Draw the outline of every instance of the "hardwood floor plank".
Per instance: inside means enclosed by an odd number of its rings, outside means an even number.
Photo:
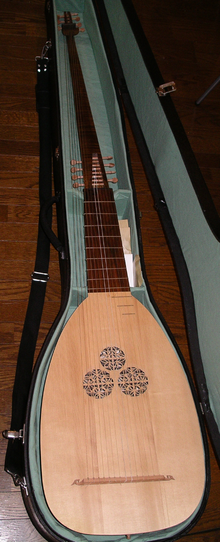
[[[8,18],[5,18],[5,21],[1,19],[0,26],[0,34],[9,36],[12,35],[31,37],[35,36],[40,37],[45,37],[45,26],[40,23],[36,22],[32,22],[28,20],[23,22],[18,21],[14,20],[13,22],[8,22]]]
[[[17,102],[20,98],[23,98],[24,92],[24,86],[22,83],[22,79],[20,76],[20,82],[18,85],[15,81],[16,81],[15,73],[14,75],[14,84],[13,83],[13,79],[11,75],[11,83],[0,83],[1,102],[5,104],[6,100],[10,97],[12,98],[11,103],[14,98]],[[35,98],[34,89],[34,73],[33,76],[33,84],[29,83],[28,82],[28,78],[27,76],[27,81],[25,85],[25,92],[27,93],[28,99],[26,97],[26,102],[29,99],[33,100],[31,105],[33,106]],[[2,79],[4,82],[4,74],[2,74]],[[15,86],[16,88],[16,97],[14,97],[15,93]]]
[[[26,301],[15,301],[12,303],[2,303],[0,307],[0,320],[3,322],[9,322],[14,321],[15,323],[20,322],[24,322],[26,311],[27,305]],[[42,317],[42,323],[50,322],[51,326],[56,317],[58,313],[60,307],[60,303],[55,301],[54,302],[50,301],[45,303],[44,309]]]
[[[0,322],[0,345],[7,347],[10,347],[11,345],[15,345],[18,347],[20,343],[22,331],[23,329],[23,322],[21,323],[10,322],[6,323],[2,322],[1,324]],[[46,322],[41,326],[39,333],[38,339],[38,343],[41,345],[51,326],[50,323]]]
[[[28,59],[34,58],[37,54],[41,53],[42,48],[45,42],[46,34],[45,32],[45,35],[40,37],[38,36],[29,36],[27,41],[27,37],[24,35],[18,35],[14,34],[12,38],[12,35],[7,43],[11,45],[11,47],[18,48],[24,48],[25,50],[24,58],[30,58]],[[0,47],[2,52],[6,42],[5,34],[1,34],[1,31],[0,33]],[[27,57],[27,50],[29,51],[29,55]]]
[[[0,284],[0,302],[2,303],[6,302],[8,304],[12,303],[19,301],[25,301],[28,299],[30,290],[31,282],[31,277],[30,280],[21,282],[19,281],[14,282],[10,281],[10,282],[5,281]],[[57,283],[48,282],[46,293],[46,300],[53,302],[59,302],[60,297],[60,293],[59,288]]]
[[[30,243],[26,242],[27,243],[16,241],[17,242],[12,241],[14,242],[7,241],[9,242],[0,241],[0,249],[2,252],[2,257],[7,260],[13,262],[14,260],[27,261],[32,261],[34,265],[35,260],[36,246],[34,242]],[[10,264],[13,265],[13,263]]]
[[[5,493],[19,492],[20,494],[20,489],[14,485],[13,481],[10,475],[4,471],[3,472],[0,479],[0,493],[4,492]],[[0,520],[0,530],[2,526],[2,520]],[[2,466],[2,465],[0,466],[1,468]],[[0,531],[1,533],[1,529]]]
[[[12,492],[10,493],[6,492],[0,493],[0,520],[7,520],[9,521],[17,519],[26,519],[27,515],[26,512],[19,490],[19,492]]]
[[[31,522],[27,517],[21,520],[20,519],[10,520],[10,531],[9,529],[8,520],[1,522],[1,527],[2,535],[4,542],[24,542],[24,540],[28,540],[28,542],[43,542],[45,539],[39,534],[31,523]]]
[[[27,220],[26,223],[15,223],[8,221],[7,223],[3,223],[1,224],[2,236],[2,240],[5,241],[13,241],[17,238],[20,242],[24,241],[33,242],[37,243],[36,242],[38,228],[38,224],[34,224],[34,223]],[[31,224],[31,228],[27,228],[27,223]]]
[[[37,112],[31,111],[17,111],[11,110],[11,111],[0,109],[0,114],[1,132],[3,131],[2,126],[3,126],[9,130],[11,126],[16,127],[17,133],[17,138],[18,136],[21,125],[25,127],[23,131],[23,137],[27,138],[27,133],[26,129],[28,126],[34,128],[33,132],[35,136],[33,140],[37,139],[39,133],[38,120],[38,116]],[[37,133],[37,138],[36,136]]]
[[[10,171],[0,171],[0,188],[9,188],[15,191],[25,188],[25,189],[30,188],[39,192],[39,179],[38,170],[34,173],[26,172],[23,171],[22,173]],[[39,159],[38,162],[39,165]]]
[[[14,140],[12,146],[12,140],[0,140],[1,151],[3,155],[12,156],[22,155],[25,156],[25,155],[30,156],[34,156],[38,157],[39,155],[39,144],[38,142],[26,141],[18,141]]]
[[[33,173],[39,172],[39,157],[37,156],[18,156],[6,155],[8,156],[2,155],[1,158],[1,171],[3,172],[7,172],[11,171],[13,174],[16,172],[20,173],[21,172],[32,174]]]
[[[0,127],[1,153],[4,154],[4,146],[2,149],[2,142],[9,141],[11,146],[14,146],[14,141],[18,142],[22,141],[29,142],[39,142],[39,134],[38,127],[34,127],[28,126],[25,122],[25,126],[20,125],[18,126],[13,121],[10,125],[8,121],[7,124],[2,123]],[[17,153],[15,148],[15,154],[20,154]],[[6,152],[5,154],[11,154]],[[27,155],[27,152],[23,153]],[[33,154],[30,151],[29,154]],[[13,145],[11,144],[13,140]],[[38,154],[39,156],[39,151]]]
[[[0,205],[0,222],[7,222],[8,218],[8,206],[6,205]]]
[[[14,260],[22,261],[27,262],[32,262],[34,266],[35,259],[36,247],[35,242],[18,242],[20,241],[13,242],[7,241],[9,242],[0,241],[0,247],[2,258],[7,259],[10,266],[10,262],[14,262]],[[53,247],[51,249],[51,261],[57,261],[57,253]]]
[[[28,297],[30,289],[30,285],[31,281],[32,280],[25,282],[18,282],[20,281],[12,282],[2,282],[0,286],[0,299],[1,303],[5,302],[9,305],[14,303],[14,302],[21,301],[26,301]],[[13,316],[13,311],[12,314]]]
[[[33,96],[35,88],[36,80],[36,64],[33,58],[33,65],[32,70],[25,72],[17,71],[19,70],[11,71],[5,70],[0,67],[0,81],[5,81],[1,86],[2,94],[8,94],[7,90],[11,89],[11,93],[15,94],[15,85],[16,87],[16,93],[23,90],[24,95],[24,89],[26,94],[30,88],[30,94],[28,93],[29,96]],[[3,91],[6,90],[6,92]]]
[[[25,261],[19,259],[17,260],[13,260],[13,266],[10,260],[5,261],[4,266],[0,266],[0,281],[14,281],[19,279],[22,280],[29,280],[33,271],[34,260],[30,259]],[[51,280],[55,281],[59,284],[60,283],[59,274],[59,266],[56,252],[52,252],[52,255],[49,267],[49,273]]]
[[[19,17],[21,21],[25,19],[26,18],[30,19],[32,17],[37,19],[42,18],[43,10],[43,6],[42,2],[36,1],[32,0],[31,4],[28,7],[28,9],[22,0],[13,0],[13,15]],[[8,20],[11,16],[12,12],[12,8],[10,4],[11,3],[5,2],[7,3],[2,3],[0,7],[0,13],[1,17],[7,17]]]
[[[25,98],[22,94],[22,90],[21,88],[21,92],[18,93],[18,95],[14,96],[14,89],[10,87],[10,91],[7,95],[7,89],[4,88],[4,95],[1,91],[0,98],[0,107],[4,109],[5,110],[10,110],[10,112],[13,108],[15,111],[33,111],[35,104],[35,99],[33,94],[31,90],[31,96],[25,96]],[[1,90],[1,86],[0,84],[0,88]]]
[[[185,536],[181,537],[181,542],[219,542],[220,536],[220,529],[215,529],[210,531],[206,530],[203,532],[196,534],[197,533],[192,534],[192,532]]]
[[[39,207],[36,205],[37,206],[32,205],[28,206],[22,205],[9,205],[8,208],[8,221],[12,222],[13,221],[17,223],[23,222],[31,224],[38,224],[39,211]]]
[[[27,59],[21,57],[17,58],[16,56],[9,56],[5,54],[1,60],[1,68],[2,70],[6,70],[8,69],[13,72],[16,72],[18,68],[18,63],[19,61],[20,71],[21,72],[25,73],[29,72],[33,72],[33,69],[35,65],[35,60],[34,58],[25,60]],[[21,56],[22,52],[20,52]]]
[[[37,206],[39,209],[39,200],[38,191],[36,190],[21,188],[18,190],[13,189],[13,190],[7,187],[5,188],[0,188],[0,203],[4,203],[7,199],[7,202],[11,205],[22,205]]]

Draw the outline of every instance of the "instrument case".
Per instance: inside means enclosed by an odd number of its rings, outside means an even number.
[[[36,528],[48,541],[108,541],[125,540],[126,536],[94,536],[75,532],[59,523],[50,511],[45,498],[42,484],[39,430],[42,398],[46,376],[54,348],[65,325],[78,306],[87,297],[86,280],[86,268],[81,247],[84,237],[82,192],[73,189],[70,161],[80,159],[74,111],[74,106],[65,40],[59,28],[59,17],[66,11],[77,12],[86,30],[82,36],[82,48],[78,51],[103,156],[114,156],[118,183],[112,183],[119,220],[127,219],[130,225],[132,254],[136,256],[137,284],[131,287],[132,294],[149,310],[171,342],[188,379],[197,412],[203,443],[206,480],[201,501],[191,516],[181,523],[162,531],[131,535],[131,540],[150,541],[164,540],[174,541],[191,529],[204,511],[208,496],[210,480],[208,448],[203,420],[205,416],[217,457],[220,460],[220,438],[218,429],[220,413],[218,397],[219,380],[218,359],[219,343],[218,322],[220,311],[218,295],[219,280],[218,269],[220,228],[219,219],[169,95],[160,97],[156,91],[163,81],[130,0],[52,0],[46,3],[46,13],[48,24],[48,61],[43,59],[40,69],[50,73],[50,95],[52,115],[52,136],[54,179],[56,196],[41,206],[41,226],[60,254],[62,298],[60,311],[45,342],[35,367],[30,387],[26,414],[24,442],[18,444],[24,454],[24,462],[18,468],[25,505]],[[130,163],[123,117],[122,102],[130,122],[158,211],[174,261],[182,293],[191,355],[199,396],[195,392],[185,361],[163,318],[159,312],[150,291],[145,270],[139,222],[139,215]],[[57,203],[58,239],[47,224],[48,210],[53,203]],[[13,459],[5,468],[16,479]]]

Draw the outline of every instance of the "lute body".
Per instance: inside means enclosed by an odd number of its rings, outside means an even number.
[[[69,320],[57,344],[50,366],[44,392],[41,419],[41,449],[43,485],[48,505],[58,521],[76,531],[95,535],[126,534],[161,530],[180,523],[190,516],[199,504],[204,486],[204,466],[202,444],[198,421],[189,385],[174,351],[164,333],[149,312],[128,292],[90,293]],[[124,352],[112,356],[113,360],[105,352],[108,347]],[[86,480],[82,485],[76,484],[78,480]],[[99,370],[104,376],[99,380],[98,375]],[[123,384],[127,393],[123,393]],[[130,375],[127,368],[132,368]]]
[[[68,14],[64,30],[67,37],[83,168],[85,209],[85,256],[87,264],[88,295],[70,318],[60,336],[51,359],[43,395],[40,428],[42,479],[45,497],[51,512],[60,523],[75,531],[91,535],[126,535],[164,530],[183,522],[195,512],[203,496],[205,477],[203,446],[197,414],[188,381],[174,349],[164,332],[147,309],[130,294],[112,189],[108,188],[105,172],[81,73],[74,40],[75,33]],[[82,110],[87,127],[82,127]]]

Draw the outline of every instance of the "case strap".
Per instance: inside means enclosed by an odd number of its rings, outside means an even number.
[[[12,475],[16,485],[24,480],[24,472],[23,439],[15,437],[22,432],[25,419],[27,403],[33,368],[34,355],[45,297],[46,288],[48,277],[48,271],[50,252],[50,242],[39,220],[35,268],[32,274],[32,281],[29,300],[18,354],[16,372],[12,400],[12,414],[10,431],[4,431],[3,436],[9,439],[6,455],[5,464],[5,470]],[[52,188],[51,185],[51,140],[50,117],[49,80],[49,59],[43,56],[36,58],[37,64],[36,102],[39,121],[40,157],[39,180],[39,191],[40,209],[51,197]],[[51,226],[52,218],[52,211],[50,206],[47,213],[47,221]]]

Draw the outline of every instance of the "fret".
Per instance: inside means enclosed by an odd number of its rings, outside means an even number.
[[[95,257],[89,258],[91,257],[87,257],[87,270],[93,272],[94,270],[103,269],[103,266],[106,266],[107,269],[111,269],[116,267],[116,265],[118,269],[124,269],[124,257],[122,258],[117,258],[117,264],[113,258],[105,256],[105,260],[103,262],[103,258],[93,256]]]
[[[112,237],[117,238],[117,237],[121,238],[119,229],[118,224],[109,226],[101,223],[99,224],[89,225],[85,224],[85,237],[89,238],[90,237],[94,238],[95,237]]]
[[[122,291],[127,292],[128,290],[128,289],[125,285],[125,287],[119,284],[120,285],[111,285],[111,286],[107,288],[103,285],[102,287],[100,286],[93,286],[95,287],[90,286],[89,291],[89,293],[107,292],[120,292]]]
[[[85,213],[92,216],[97,214],[97,212],[101,215],[111,215],[112,217],[117,216],[115,206],[115,202],[102,202],[104,201],[95,202],[89,201],[91,202],[84,201],[85,207]]]
[[[118,249],[122,250],[121,249],[121,238],[107,237],[101,237],[103,238],[98,237],[92,238],[90,237],[85,239],[87,249],[96,248],[100,250],[101,258],[104,258],[108,250],[114,251]],[[112,246],[113,242],[115,244]]]
[[[84,222],[85,226],[89,227],[94,225],[111,227],[112,226],[118,226],[118,218],[116,214],[106,213],[88,213],[85,209],[86,213],[85,215],[84,213]]]
[[[109,273],[111,275],[115,269],[115,267],[105,267],[104,265],[97,268],[91,268],[88,270],[93,271],[94,276],[98,274],[95,272],[99,271],[103,273],[103,274],[106,273],[106,274]],[[120,270],[124,272],[124,267],[118,267],[117,265],[117,271],[120,272]]]
[[[120,250],[121,246],[121,239],[119,238],[110,237],[106,237],[102,236],[104,237],[97,237],[91,238],[93,237],[87,237],[85,238],[86,244],[87,249],[94,248],[98,248],[100,249],[101,257],[104,258],[105,256],[105,251],[109,249],[114,250],[119,248]],[[114,243],[114,246],[112,246],[112,243]]]
[[[104,250],[108,248],[112,248],[113,249],[117,248],[121,248],[121,237],[119,236],[112,236],[99,235],[95,236],[85,236],[86,243],[86,247],[89,248],[99,248],[99,246],[104,256]]]
[[[99,189],[95,189],[91,187],[90,188],[86,188],[84,196],[85,202],[89,202],[98,201],[103,202],[101,201],[110,202],[114,202],[114,198],[112,190],[108,187],[102,187]]]
[[[95,220],[93,224],[92,223],[88,224],[85,223],[85,228],[99,227],[102,227],[107,225],[109,227],[107,228],[112,228],[116,226],[115,222],[114,224],[103,224],[100,216],[100,222],[95,223]],[[97,220],[98,222],[99,216],[100,215],[97,216],[96,214]]]
[[[116,259],[115,263],[115,267],[117,267],[117,262],[120,257],[121,261],[123,256],[124,263],[125,262],[123,253],[122,252],[121,247],[105,247],[105,261],[108,259],[112,259],[112,260]],[[103,262],[103,249],[100,247],[87,247],[86,245],[86,251],[87,259],[95,260],[94,261],[96,263],[97,259],[101,259]],[[94,267],[96,267],[95,264],[94,262]]]
[[[107,267],[103,268],[90,270],[93,271],[90,273],[88,279],[87,277],[88,282],[92,280],[101,280],[106,281],[111,280],[115,280],[119,279],[122,280],[126,279],[127,275],[126,269],[124,268],[108,268]]]

